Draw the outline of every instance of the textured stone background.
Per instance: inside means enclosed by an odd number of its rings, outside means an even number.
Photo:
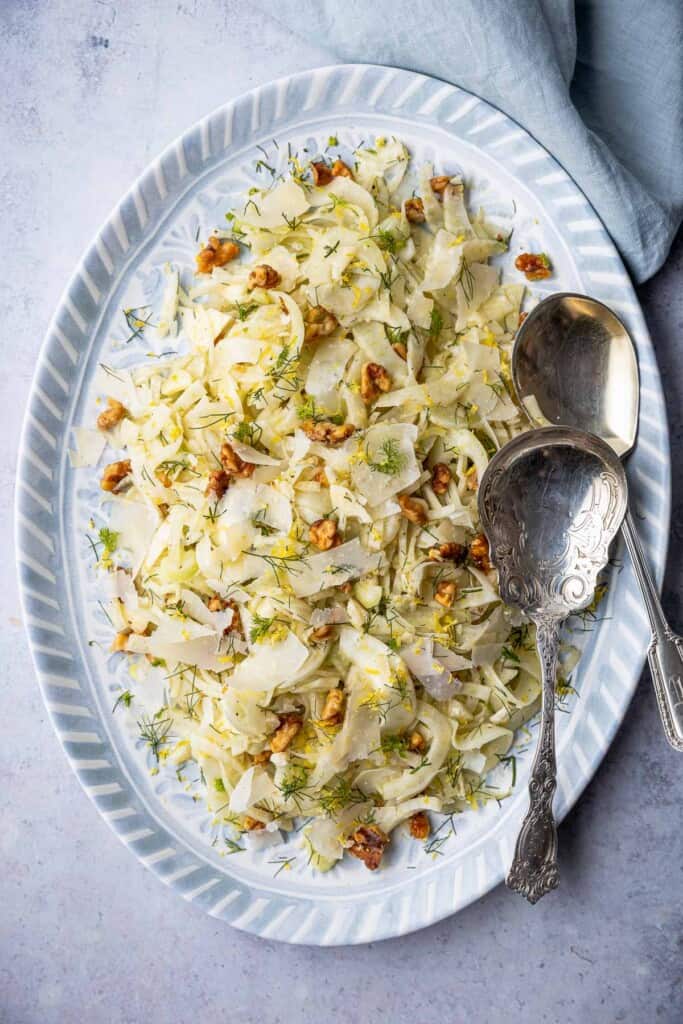
[[[150,0],[0,0],[1,153],[0,184],[3,247],[0,403],[5,458],[0,461],[0,501],[5,581],[0,591],[0,781],[0,1021],[6,1024],[232,1021],[278,1024],[293,1022],[447,1021],[486,1024],[500,1017],[567,1024],[681,1022],[683,760],[663,740],[646,674],[628,716],[597,776],[561,830],[563,888],[532,909],[500,888],[457,916],[415,935],[363,948],[326,950],[286,947],[238,933],[185,904],[142,868],[104,825],[71,774],[44,712],[22,632],[12,561],[11,506],[21,417],[41,338],[67,278],[89,239],[132,180],[169,141],[213,107],[259,82],[329,60],[324,47],[292,40],[270,15],[271,4]],[[679,238],[665,270],[639,291],[664,376],[676,469],[682,452],[683,239]],[[680,543],[683,532],[683,497],[680,480],[675,480],[673,532],[664,601],[674,624],[682,628]]]

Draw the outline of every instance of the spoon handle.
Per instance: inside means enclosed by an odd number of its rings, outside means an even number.
[[[540,616],[536,619],[537,631],[537,645],[542,667],[542,715],[538,744],[531,771],[529,786],[530,803],[517,840],[513,862],[506,881],[508,887],[524,896],[532,905],[559,884],[559,871],[557,863],[557,829],[553,813],[553,800],[556,787],[556,768],[554,722],[555,698],[555,684],[559,639],[558,623],[552,619]]]
[[[666,738],[674,750],[683,751],[683,640],[674,634],[667,621],[638,536],[630,511],[627,511],[622,527],[624,536],[641,590],[652,629],[652,640],[648,652],[650,669],[661,718]]]

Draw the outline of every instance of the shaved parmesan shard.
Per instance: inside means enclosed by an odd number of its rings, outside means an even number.
[[[382,553],[367,551],[357,538],[328,551],[306,557],[301,566],[296,566],[296,572],[290,573],[290,583],[296,596],[306,597],[331,587],[336,587],[346,582],[371,572],[382,571],[386,562]]]
[[[411,672],[424,686],[428,693],[437,700],[446,700],[454,696],[461,688],[461,682],[452,672],[447,664],[447,659],[436,656],[433,639],[429,637],[424,637],[401,649],[400,655]],[[451,666],[456,659],[462,668],[472,667],[467,660],[452,654],[451,661]],[[440,648],[438,653],[448,653],[445,648]]]
[[[123,500],[116,500],[111,503],[109,527],[112,531],[119,534],[119,549],[129,554],[130,565],[132,576],[136,576],[146,557],[153,537],[157,529],[159,518],[157,511],[142,502]]]
[[[72,468],[82,468],[96,466],[107,444],[107,436],[101,431],[87,428],[75,427],[73,431],[76,450],[67,450]]]

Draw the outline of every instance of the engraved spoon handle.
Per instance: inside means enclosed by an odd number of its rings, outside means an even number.
[[[631,514],[627,511],[622,527],[623,533],[640,587],[652,629],[652,639],[648,652],[648,656],[652,679],[666,739],[675,750],[683,751],[683,640],[674,634],[667,621],[638,536]]]
[[[555,681],[559,641],[559,627],[556,620],[540,615],[536,620],[537,630],[537,645],[542,667],[542,717],[537,749],[532,766],[529,787],[530,804],[517,840],[513,862],[506,881],[508,887],[524,896],[533,904],[559,884],[559,871],[557,863],[557,829],[553,813],[553,799],[556,787],[556,768],[554,722],[555,694]]]

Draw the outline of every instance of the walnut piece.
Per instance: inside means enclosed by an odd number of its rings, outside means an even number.
[[[425,811],[419,811],[412,815],[409,821],[410,836],[419,840],[425,840],[430,834],[431,829],[429,819]]]
[[[197,273],[208,274],[216,267],[221,267],[232,260],[239,256],[240,249],[238,244],[230,240],[221,241],[215,234],[209,238],[205,247],[196,255]]]
[[[366,403],[373,402],[379,397],[380,393],[386,393],[391,390],[392,383],[390,376],[384,367],[377,363],[373,362],[364,363],[361,370],[361,381],[360,390],[361,396]]]
[[[476,566],[485,572],[491,571],[491,564],[489,556],[489,545],[486,537],[482,532],[474,537],[470,544],[469,552],[472,560]]]
[[[314,522],[309,529],[309,538],[312,544],[313,544],[322,551],[325,551],[338,546],[342,543],[342,539],[337,529],[337,525],[334,520],[327,518],[323,518]]]
[[[349,853],[363,861],[368,870],[376,870],[379,866],[385,849],[389,841],[389,836],[376,825],[361,825],[352,835],[353,842],[349,849]]]
[[[408,749],[412,752],[421,752],[425,750],[427,745],[426,741],[422,734],[415,729],[411,734],[408,740]]]
[[[346,163],[340,159],[336,159],[333,164],[331,170],[333,177],[345,177],[353,180],[353,173]]]
[[[466,474],[466,489],[469,491],[476,491],[478,487],[478,476],[477,472],[476,467],[473,466]]]
[[[131,472],[131,464],[130,460],[122,460],[113,462],[105,467],[103,473],[100,483],[101,489],[108,492],[116,492],[123,481]]]
[[[296,714],[287,714],[280,717],[280,725],[270,738],[270,748],[273,753],[278,753],[284,751],[301,729],[302,725],[302,718]]]
[[[281,277],[280,273],[268,264],[261,264],[254,267],[249,275],[248,282],[249,291],[255,288],[274,289],[281,283]]]
[[[446,560],[455,562],[457,564],[462,564],[467,556],[467,549],[464,545],[454,542],[446,542],[429,549],[428,554],[430,560],[437,561],[441,561]]]
[[[320,642],[329,638],[332,634],[334,630],[334,626],[331,624],[325,624],[312,630],[309,635],[309,639],[314,642]]]
[[[97,419],[97,427],[101,430],[106,431],[110,430],[120,422],[128,413],[124,405],[115,399],[109,397],[107,400],[107,408],[101,412]]]
[[[226,442],[221,447],[220,459],[225,471],[230,476],[235,476],[244,478],[248,478],[252,476],[255,469],[255,464],[244,461],[234,450],[230,444]]]
[[[267,763],[270,759],[271,751],[265,750],[267,751],[262,751],[256,754],[251,755],[251,759],[253,764],[262,764]]]
[[[319,467],[315,472],[313,476],[313,480],[318,483],[322,487],[326,487],[326,488],[330,486],[324,467]]]
[[[316,441],[333,446],[340,444],[351,436],[356,429],[354,425],[349,423],[338,425],[326,420],[304,419],[301,424],[301,429],[311,440]]]
[[[330,183],[333,178],[331,167],[323,161],[311,162],[311,169],[314,185],[319,186],[324,186]]]
[[[338,321],[335,315],[323,307],[318,305],[310,308],[304,318],[305,322],[305,331],[304,340],[308,342],[331,335],[338,325]]]
[[[242,819],[244,827],[246,831],[256,831],[265,829],[265,823],[248,815],[243,815]]]
[[[401,512],[404,517],[410,521],[418,525],[425,525],[428,516],[426,503],[421,499],[414,498],[407,495],[398,495],[398,502],[401,508]]]
[[[438,195],[442,195],[450,183],[450,176],[446,175],[439,176],[435,176],[430,179],[430,184],[433,192]]]
[[[424,223],[425,219],[425,215],[423,201],[420,197],[414,197],[406,200],[405,205],[405,211],[408,221],[412,223]]]
[[[228,488],[230,483],[230,476],[222,469],[210,471],[209,479],[205,493],[206,496],[214,495],[216,500],[220,499]]]
[[[340,724],[343,718],[344,692],[338,688],[330,690],[327,694],[324,706],[321,715],[321,720],[327,724],[332,725]]]
[[[452,478],[450,469],[446,463],[436,463],[432,469],[431,485],[435,494],[442,495],[447,492]]]
[[[444,607],[448,608],[452,607],[457,595],[457,584],[451,580],[440,580],[436,586],[434,596],[435,601]]]
[[[552,275],[552,267],[549,259],[545,253],[536,254],[532,253],[521,253],[515,260],[515,268],[524,273],[526,279],[531,281],[540,280],[548,278]]]

